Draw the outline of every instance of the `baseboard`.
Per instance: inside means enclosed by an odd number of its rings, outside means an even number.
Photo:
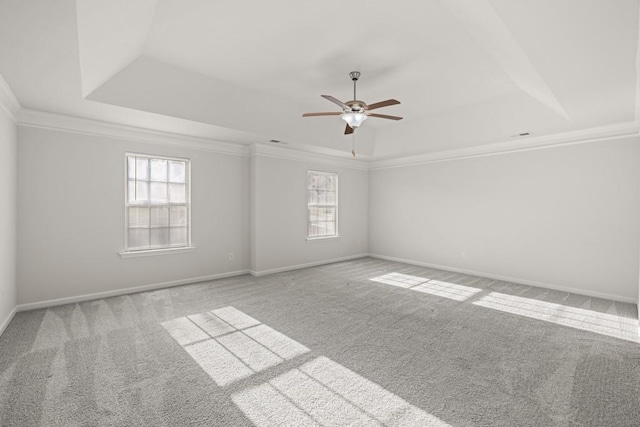
[[[0,336],[1,336],[15,315],[18,311],[18,307],[16,305],[7,317],[0,326]]]
[[[67,304],[92,300],[135,293],[160,289],[171,287],[202,282],[246,274],[250,274],[257,277],[275,273],[294,270],[333,263],[361,258],[369,256],[368,254],[358,254],[349,256],[284,267],[262,271],[244,270],[199,277],[178,280],[115,290],[49,300],[23,304],[18,305],[14,311],[24,311],[36,309],[45,308]]]
[[[140,286],[109,291],[81,295],[79,296],[68,297],[18,305],[16,311],[24,311],[36,309],[45,308],[61,305],[92,300],[123,295],[140,292],[155,290],[177,286],[209,281],[212,280],[248,274],[250,270],[242,270],[238,271],[184,279]]]
[[[367,257],[370,255],[365,253],[366,254],[360,254],[337,258],[312,262],[308,263],[289,266],[266,270],[258,271],[253,270],[249,270],[250,274],[256,277],[282,272],[295,270],[339,262],[357,259]]]
[[[637,304],[636,299],[611,294],[555,285],[528,280],[459,268],[376,254],[359,254],[349,256],[259,271],[249,270],[242,270],[205,276],[184,279],[96,293],[17,305],[0,326],[0,336],[17,312],[49,307],[122,295],[202,282],[246,274],[250,274],[256,277],[277,273],[345,261],[368,257],[437,269],[516,283],[531,286],[601,298],[628,303]]]
[[[512,277],[499,275],[454,267],[446,266],[435,264],[382,255],[376,254],[369,254],[370,257],[385,260],[420,266],[482,277],[509,282],[559,291],[572,293],[587,296],[634,304],[639,302],[635,299],[617,295],[569,287],[559,286],[551,284]]]

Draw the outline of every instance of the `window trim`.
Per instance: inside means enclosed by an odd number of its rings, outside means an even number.
[[[189,158],[151,154],[140,152],[124,152],[124,217],[125,221],[124,232],[124,250],[118,253],[121,258],[128,258],[159,255],[193,252],[195,249],[192,242],[191,187],[191,159]],[[129,179],[128,172],[128,156],[143,157],[150,159],[157,159],[178,161],[185,162],[186,166],[185,175],[186,192],[185,197],[185,203],[187,210],[187,244],[183,246],[136,249],[129,249],[129,243],[128,239],[129,229],[129,219],[128,210],[129,206],[128,191],[128,183]],[[171,206],[171,203],[167,202],[166,206]],[[182,206],[184,204],[180,203],[178,205]]]
[[[316,242],[329,241],[339,239],[342,237],[338,234],[334,235],[326,236],[310,237],[307,237],[305,240],[308,242]]]
[[[325,171],[313,169],[307,169],[307,180],[305,188],[306,210],[306,242],[313,242],[328,241],[340,238],[339,217],[339,173],[332,171]],[[309,236],[310,213],[309,208],[309,173],[330,174],[335,176],[335,205],[326,205],[335,208],[335,234],[322,236]]]
[[[121,258],[127,258],[144,257],[160,255],[167,255],[174,254],[195,252],[196,248],[197,247],[191,246],[187,247],[164,248],[154,249],[141,250],[129,251],[123,251],[118,253]]]

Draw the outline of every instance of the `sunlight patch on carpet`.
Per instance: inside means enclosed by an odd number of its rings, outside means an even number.
[[[388,274],[370,279],[372,281],[413,290],[432,295],[460,301],[464,301],[483,290],[481,289],[432,279],[393,272]]]
[[[279,375],[267,382],[238,391],[231,396],[234,403],[258,427],[277,425],[311,426],[344,425],[403,426],[407,425],[434,426],[450,426],[438,418],[411,404],[380,386],[330,359],[321,356]],[[232,307],[226,307],[218,310],[182,317],[161,323],[163,327],[217,385],[224,387],[280,364],[310,351],[307,347]]]
[[[209,376],[218,386],[226,386],[241,379],[246,378],[310,351],[307,347],[232,307],[225,307],[213,311],[186,316],[162,322],[162,326],[174,339]]]
[[[218,386],[224,386],[232,383],[236,381],[253,375],[254,371],[248,367],[238,358],[228,351],[214,339],[208,339],[194,344],[185,346],[184,349],[192,358],[209,376]]]
[[[297,356],[301,355],[310,351],[307,347],[291,339],[285,335],[273,329],[266,325],[262,324],[242,331],[247,335],[273,352],[284,359],[291,359]]]
[[[459,301],[464,301],[476,294],[482,291],[482,289],[436,280],[432,280],[428,282],[411,288],[413,290]]]
[[[531,318],[617,338],[635,342],[640,342],[638,334],[638,320],[614,314],[606,313],[528,298],[495,292],[491,293],[472,303],[476,305]]]
[[[183,346],[207,339],[209,338],[209,335],[186,317],[182,317],[161,323],[162,325],[176,341],[179,345]]]
[[[211,313],[218,317],[232,326],[237,329],[243,329],[252,326],[258,325],[262,323],[244,313],[230,306],[215,310],[214,309]]]
[[[284,360],[265,347],[249,337],[242,332],[237,332],[223,336],[217,339],[222,345],[247,365],[256,373],[277,365]]]
[[[208,312],[198,314],[189,316],[186,317],[190,320],[207,334],[212,337],[216,337],[228,333],[234,332],[236,329],[213,314]]]
[[[431,279],[399,273],[395,272],[387,274],[381,276],[370,279],[372,281],[380,283],[387,284],[404,288],[410,288],[425,282],[429,281]]]
[[[369,425],[404,426],[408,425],[425,426],[450,426],[438,418],[411,404],[377,384],[325,357],[319,357],[258,386],[246,389],[232,395],[232,400],[256,426],[286,425]]]

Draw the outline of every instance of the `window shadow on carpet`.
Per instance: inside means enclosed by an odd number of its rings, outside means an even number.
[[[311,425],[412,425],[445,427],[449,425],[438,418],[411,404],[375,383],[324,356],[320,356],[276,376],[265,382],[233,392],[230,398],[255,426],[288,425],[302,426]],[[232,307],[225,307],[220,309],[198,314],[176,318],[162,323],[164,328],[218,386],[226,387],[309,352],[307,347]]]
[[[458,301],[464,301],[472,297],[476,294],[482,291],[482,289],[433,279],[394,272],[376,277],[368,280],[376,282],[395,286],[410,289],[416,291],[446,298]]]
[[[485,295],[480,293],[490,290],[454,283],[447,281],[443,281],[396,272],[385,274],[368,280],[420,292],[461,302],[465,302],[478,306],[560,325],[629,341],[640,343],[638,319],[634,316],[626,316],[619,313],[615,310],[615,304],[609,306],[610,312],[597,311],[593,310],[500,292],[492,291]],[[519,287],[505,282],[505,289]],[[592,298],[584,297],[587,305]]]
[[[614,314],[606,313],[528,298],[496,292],[492,292],[471,304],[517,315],[553,323],[629,341],[640,342],[638,334],[638,320]]]

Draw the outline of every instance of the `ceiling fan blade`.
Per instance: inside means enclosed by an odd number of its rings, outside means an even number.
[[[305,117],[322,116],[338,116],[342,114],[344,114],[340,112],[318,112],[314,113],[305,113],[301,116]]]
[[[400,104],[400,101],[398,101],[394,99],[389,99],[384,101],[383,101],[372,104],[367,106],[367,110],[371,110],[383,107]]]
[[[369,117],[374,117],[386,119],[397,120],[402,120],[403,118],[403,117],[387,115],[372,113],[373,114],[368,114]]]
[[[351,134],[355,131],[353,130],[355,129],[351,128],[347,123],[344,134],[346,135]]]
[[[351,109],[348,105],[332,96],[328,95],[320,95],[324,98],[334,103],[344,109],[350,110]]]

